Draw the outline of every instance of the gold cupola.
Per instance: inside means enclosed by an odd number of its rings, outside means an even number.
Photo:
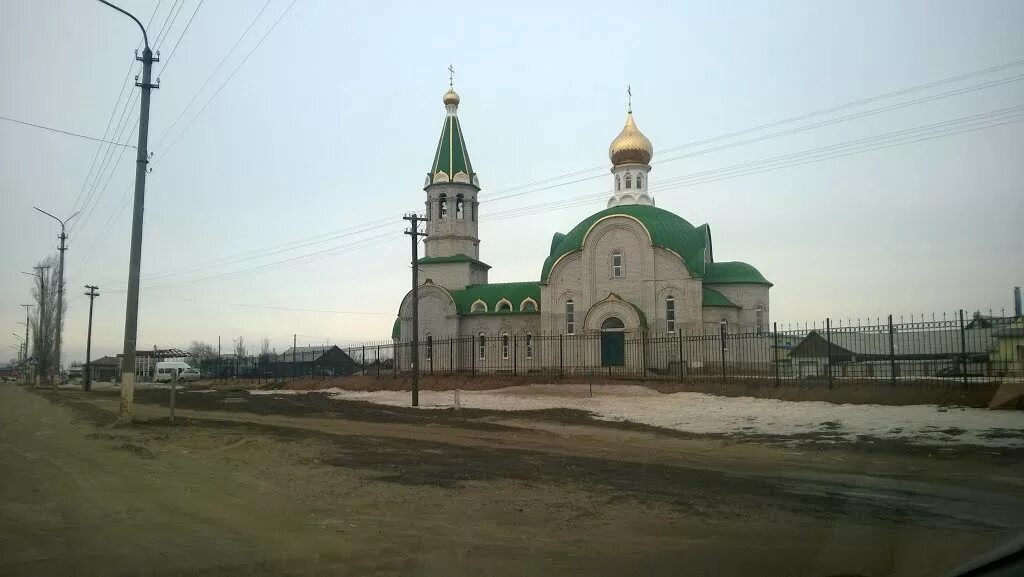
[[[628,113],[625,125],[619,134],[611,143],[609,147],[609,158],[614,166],[629,164],[637,164],[648,165],[653,155],[653,146],[649,139],[641,133],[634,121],[631,109]]]

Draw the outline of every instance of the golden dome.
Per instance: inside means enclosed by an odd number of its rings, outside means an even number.
[[[443,102],[446,106],[454,104],[454,105],[458,105],[460,101],[460,97],[453,89],[449,89],[443,96]]]
[[[626,123],[619,135],[612,141],[609,147],[609,158],[614,166],[625,164],[649,164],[653,154],[653,146],[649,139],[642,134],[637,128],[631,112],[627,115]]]

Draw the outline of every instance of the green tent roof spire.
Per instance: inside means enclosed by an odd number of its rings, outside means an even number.
[[[451,88],[443,97],[447,113],[432,165],[428,175],[428,183],[445,182],[465,182],[473,184],[477,183],[468,154],[457,112],[460,96]]]

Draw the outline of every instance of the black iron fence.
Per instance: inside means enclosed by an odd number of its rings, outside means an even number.
[[[413,371],[414,350],[420,374],[469,376],[500,375],[513,376],[672,380],[679,381],[812,382],[830,385],[842,381],[865,380],[899,382],[918,380],[962,381],[1024,378],[1024,326],[1021,319],[1005,316],[964,318],[959,314],[947,319],[909,322],[882,319],[872,324],[833,323],[830,318],[813,327],[780,329],[778,323],[763,331],[735,332],[738,327],[722,325],[717,330],[693,334],[674,333],[662,335],[610,331],[570,335],[549,335],[515,332],[444,337],[427,335],[414,346],[410,341],[391,340],[339,347],[343,355],[328,359],[316,351],[237,358],[213,358],[194,363],[206,377],[272,379],[360,375],[397,377]]]

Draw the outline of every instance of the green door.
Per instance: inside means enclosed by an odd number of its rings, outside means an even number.
[[[618,331],[604,331],[601,335],[601,360],[602,366],[624,366],[624,341],[625,333]]]

